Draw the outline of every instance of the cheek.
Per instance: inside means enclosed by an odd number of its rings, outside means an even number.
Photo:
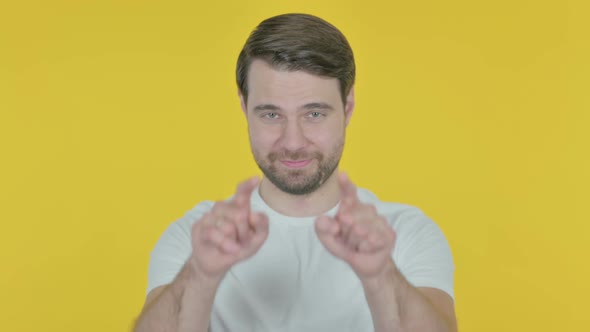
[[[267,149],[270,147],[272,147],[278,136],[275,132],[274,128],[270,128],[258,126],[249,126],[249,132],[250,142],[252,146],[259,150],[263,149]]]
[[[330,124],[330,126],[323,127],[319,130],[315,131],[313,137],[314,144],[323,148],[330,148],[335,144],[341,142],[344,138],[344,127],[340,125],[336,124]]]

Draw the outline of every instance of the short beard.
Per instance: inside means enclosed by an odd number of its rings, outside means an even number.
[[[257,153],[254,153],[255,160],[265,177],[269,179],[277,188],[286,193],[293,195],[307,195],[317,190],[334,172],[338,167],[340,159],[342,154],[344,142],[340,142],[330,153],[327,158],[319,152],[309,154],[298,152],[294,153],[284,152],[280,153],[276,152],[270,153],[266,159],[262,160]],[[318,161],[318,170],[314,173],[306,177],[303,170],[292,170],[285,174],[279,173],[274,163],[283,159],[296,160],[309,159]]]

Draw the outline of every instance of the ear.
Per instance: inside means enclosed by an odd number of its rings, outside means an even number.
[[[353,85],[350,90],[346,99],[345,110],[345,119],[346,125],[348,125],[355,107],[354,89]]]
[[[242,111],[243,112],[246,117],[247,115],[247,109],[245,100],[243,95],[239,89],[238,90],[238,95],[240,100],[240,104]]]

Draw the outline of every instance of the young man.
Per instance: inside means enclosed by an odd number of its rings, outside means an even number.
[[[247,119],[253,156],[265,176],[260,180],[253,178],[240,184],[233,198],[220,202],[202,202],[166,230],[152,252],[149,272],[148,295],[144,309],[136,324],[136,331],[456,331],[453,295],[453,262],[447,242],[439,228],[417,209],[406,205],[382,202],[367,190],[356,188],[345,174],[338,174],[338,164],[343,151],[346,129],[354,109],[354,91],[355,65],[352,51],[344,36],[333,26],[319,18],[300,14],[287,14],[265,20],[253,31],[239,56],[237,67],[237,80],[242,110]]]

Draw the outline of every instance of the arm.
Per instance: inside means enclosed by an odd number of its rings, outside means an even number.
[[[389,260],[383,274],[372,279],[362,280],[366,298],[370,308],[374,324],[375,330],[379,332],[392,331],[428,331],[453,332],[457,330],[453,299],[443,291],[432,288],[416,288],[409,284],[396,267],[393,260]]]
[[[239,185],[232,201],[217,202],[210,212],[205,213],[192,227],[191,238],[192,254],[172,283],[153,289],[148,296],[143,310],[135,325],[134,332],[206,332],[210,324],[210,318],[216,291],[224,275],[233,265],[250,257],[256,253],[268,237],[268,218],[263,214],[250,212],[250,196],[259,181],[252,179]]]
[[[171,284],[159,287],[151,291],[146,300],[146,304],[140,316],[137,320],[134,331],[138,332],[161,331],[180,331],[203,332],[207,331],[214,298],[220,279],[215,280],[199,274],[189,260]]]

